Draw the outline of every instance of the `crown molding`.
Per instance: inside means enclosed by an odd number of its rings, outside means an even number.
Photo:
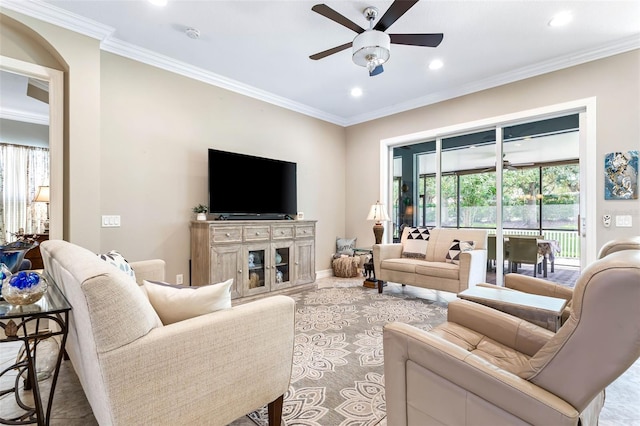
[[[308,106],[237,81],[169,57],[114,38],[108,38],[101,43],[102,50],[159,68],[228,90],[306,115],[343,126],[345,125],[345,119]]]
[[[112,37],[115,29],[87,18],[69,12],[38,0],[21,1],[17,0],[0,0],[0,6],[90,37],[100,40],[102,50],[122,56],[190,78],[219,87],[296,112],[342,126],[346,125],[344,118],[308,106],[205,70],[123,41]]]
[[[44,125],[49,126],[49,116],[46,114],[38,114],[30,112],[22,111],[6,108],[2,108],[0,111],[0,119],[3,119],[15,121],[26,122],[34,124]]]
[[[606,44],[594,49],[584,50],[526,67],[521,68],[464,85],[366,113],[349,117],[340,117],[239,82],[117,39],[113,38],[114,28],[66,11],[39,0],[0,0],[0,6],[93,38],[100,40],[102,50],[122,56],[190,78],[219,87],[299,113],[345,127],[377,119],[444,101],[454,98],[540,75],[640,48],[640,37],[635,35]]]
[[[597,48],[575,52],[570,55],[560,57],[479,80],[448,90],[439,92],[364,114],[350,117],[346,120],[345,126],[350,126],[433,104],[466,95],[552,72],[634,50],[640,49],[640,37],[636,35],[602,45]]]
[[[103,40],[112,35],[115,30],[114,28],[80,16],[39,0],[0,0],[0,6],[5,8],[43,21],[81,34],[99,40]]]

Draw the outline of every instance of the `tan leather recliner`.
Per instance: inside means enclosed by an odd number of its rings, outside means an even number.
[[[567,305],[562,316],[562,322],[565,322],[569,316],[572,303],[573,293],[573,289],[566,286],[541,279],[518,274],[507,274],[505,277],[505,288],[511,289],[527,293],[564,299],[568,301]],[[640,236],[612,240],[605,244],[600,250],[598,256],[599,260],[612,253],[624,250],[640,250]]]
[[[384,365],[388,424],[393,426],[526,424],[561,425],[595,425],[604,402],[604,389],[640,358],[640,310],[637,305],[640,295],[640,250],[625,250],[609,254],[585,269],[578,280],[573,295],[573,304],[567,322],[555,333],[500,311],[465,300],[456,300],[449,304],[448,321],[428,332],[400,323],[391,323],[384,328]]]

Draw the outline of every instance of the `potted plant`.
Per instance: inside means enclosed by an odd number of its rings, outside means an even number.
[[[195,214],[196,212],[196,220],[207,220],[207,215],[208,209],[207,205],[199,204],[192,209]]]

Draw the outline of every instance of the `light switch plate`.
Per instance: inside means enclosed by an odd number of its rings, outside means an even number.
[[[102,218],[102,227],[120,227],[120,216],[118,215],[103,215]]]
[[[615,220],[616,218],[616,227],[632,227],[632,216],[630,215],[616,215]]]

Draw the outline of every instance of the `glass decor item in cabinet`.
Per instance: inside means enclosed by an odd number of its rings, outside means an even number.
[[[259,288],[265,286],[265,265],[264,261],[265,257],[265,250],[251,250],[248,254],[248,269],[249,273],[248,277],[249,285],[249,289]]]
[[[276,284],[280,284],[285,283],[290,281],[290,251],[289,247],[284,247],[280,248],[275,248],[275,266],[276,270],[275,281]]]

